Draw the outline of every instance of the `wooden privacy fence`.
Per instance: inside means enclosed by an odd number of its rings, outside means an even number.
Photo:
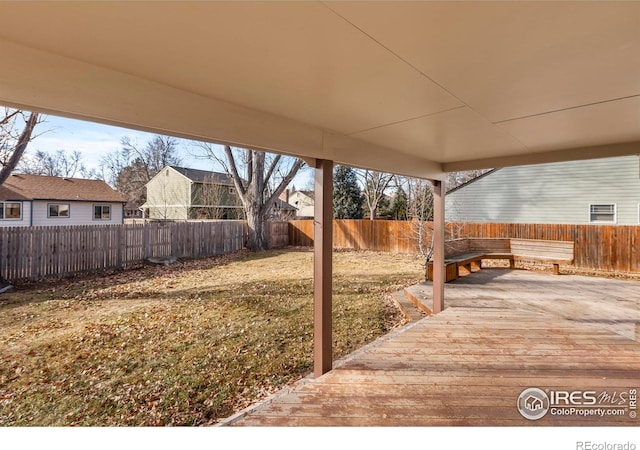
[[[565,240],[574,242],[574,267],[609,272],[640,272],[640,226],[584,225],[558,224],[504,224],[482,223],[452,223],[447,227],[454,232],[454,237],[465,237],[469,236],[478,237],[532,239],[547,240]]]
[[[245,221],[203,221],[199,222],[151,222],[146,224],[94,226],[18,227],[0,229],[0,273],[9,280],[38,279],[49,276],[64,276],[79,273],[122,268],[141,262],[151,257],[199,258],[234,252],[245,246],[247,233]]]
[[[341,248],[398,253],[416,253],[416,243],[414,227],[411,222],[406,221],[368,220],[334,220],[333,235],[333,242],[334,248]],[[298,246],[313,246],[313,220],[295,220],[289,222],[289,245]]]
[[[447,239],[468,237],[533,239],[544,240],[566,240],[575,242],[574,257],[574,266],[578,268],[612,272],[640,272],[640,226],[538,224],[471,223],[447,223]],[[339,248],[362,249],[385,252],[410,253],[418,253],[417,248],[415,226],[405,221],[336,220],[333,231],[334,247]],[[289,221],[289,245],[313,246],[313,221],[309,220]]]

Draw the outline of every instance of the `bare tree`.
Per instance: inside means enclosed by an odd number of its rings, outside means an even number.
[[[431,258],[433,251],[432,239],[433,227],[433,185],[428,181],[422,179],[412,178],[404,178],[404,183],[407,195],[408,210],[411,222],[411,230],[412,238],[415,239],[419,253],[424,258],[425,264]]]
[[[223,167],[226,172],[232,177],[236,191],[242,203],[246,216],[249,232],[247,247],[253,251],[262,251],[267,249],[267,238],[265,234],[265,225],[279,196],[290,183],[304,165],[304,161],[300,159],[270,154],[254,150],[224,147],[223,156],[215,146],[202,143],[199,148],[204,152],[204,156],[213,160]]]
[[[29,143],[32,139],[34,129],[41,120],[39,114],[33,112],[29,113],[19,110],[4,108],[4,113],[0,118],[0,186],[4,183],[10,174],[17,166]]]
[[[103,157],[101,163],[102,178],[126,197],[133,206],[141,206],[146,198],[145,186],[165,165],[179,165],[181,161],[177,155],[178,147],[178,140],[172,137],[156,135],[143,147],[128,137],[122,137],[121,142],[122,148]]]
[[[389,186],[394,179],[394,175],[370,170],[358,170],[357,173],[363,187],[363,192],[368,209],[370,213],[370,220],[374,220],[377,218],[378,210]]]
[[[446,184],[448,191],[453,189],[467,182],[484,174],[493,169],[479,169],[475,170],[454,172],[447,173]]]
[[[76,151],[67,152],[61,149],[54,153],[50,153],[45,151],[37,151],[33,156],[25,154],[15,170],[21,173],[71,178],[78,175],[84,178],[99,178],[98,174],[93,170],[89,170],[84,166],[80,152]]]
[[[40,121],[40,117],[38,113],[28,113],[18,110],[8,108],[4,108],[4,114],[0,116],[0,186],[2,186],[19,162],[33,136],[34,129]],[[0,293],[8,291],[12,287],[0,273]]]
[[[209,176],[204,179],[203,183],[199,183],[196,188],[192,206],[195,210],[196,218],[207,219],[241,218],[242,214],[242,205],[239,197],[231,192],[230,186],[216,183],[213,177]]]

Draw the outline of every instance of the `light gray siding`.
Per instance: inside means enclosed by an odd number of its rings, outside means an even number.
[[[297,208],[296,216],[301,217],[314,217],[314,200],[309,197],[300,191],[296,191],[291,194],[289,198],[288,202],[293,205]]]
[[[149,210],[149,218],[154,219],[161,219],[184,220],[188,219],[188,212],[191,205],[191,181],[186,177],[170,167],[166,167],[161,171],[148,182],[146,186],[147,198],[146,205]]]
[[[33,226],[60,226],[83,225],[104,225],[123,224],[123,207],[121,203],[96,202],[68,202],[55,200],[57,201],[33,201]],[[65,204],[69,204],[69,218],[54,218],[48,217],[48,205],[52,203]],[[94,220],[94,205],[108,205],[110,208],[110,219]]]
[[[616,225],[639,225],[640,183],[639,161],[637,156],[623,157],[503,168],[478,179],[446,195],[446,219],[450,221],[511,223],[535,223],[590,224],[590,204],[616,204]]]

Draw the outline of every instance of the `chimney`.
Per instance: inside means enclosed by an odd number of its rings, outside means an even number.
[[[281,193],[279,199],[286,203],[289,203],[289,188],[287,188]]]

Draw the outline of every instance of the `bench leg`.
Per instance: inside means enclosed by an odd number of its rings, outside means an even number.
[[[475,261],[471,262],[471,266],[472,272],[474,268],[476,271],[482,269],[482,260],[477,260],[479,261]]]
[[[554,275],[558,275],[560,274],[559,265],[560,264],[553,264],[553,273]]]
[[[471,263],[466,263],[468,264],[459,264],[458,267],[458,276],[461,276],[466,275],[472,273],[471,270]]]
[[[513,259],[509,259],[509,265],[510,269],[514,270],[515,268],[515,260]]]

